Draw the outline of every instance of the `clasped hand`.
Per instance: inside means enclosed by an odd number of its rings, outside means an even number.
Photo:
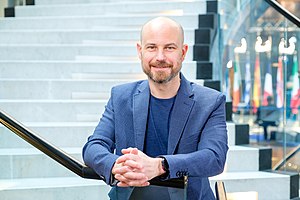
[[[112,173],[119,182],[117,185],[120,187],[126,187],[131,186],[142,187],[150,185],[149,180],[166,172],[162,169],[161,162],[162,158],[152,158],[148,156],[141,151],[136,148],[128,148],[121,151],[123,155],[118,158],[113,166]]]

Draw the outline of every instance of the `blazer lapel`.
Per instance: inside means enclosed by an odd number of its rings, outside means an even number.
[[[185,78],[181,75],[181,85],[177,94],[174,105],[173,110],[170,121],[169,135],[168,142],[168,154],[171,155],[175,153],[176,147],[180,139],[183,132],[184,127],[189,117],[191,111],[194,104],[194,100],[191,98],[193,94],[191,90],[190,86]]]
[[[149,88],[148,81],[145,81],[141,83],[141,84],[138,88],[138,90],[136,94],[134,94],[133,99],[133,122],[135,137],[135,142],[136,146],[139,150],[143,151],[144,146],[144,142],[147,124],[148,113],[149,101],[150,93]]]

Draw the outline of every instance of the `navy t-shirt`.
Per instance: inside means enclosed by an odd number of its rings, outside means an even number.
[[[151,157],[156,157],[160,155],[166,155],[167,153],[168,142],[169,132],[169,127],[172,110],[175,99],[175,97],[168,99],[160,99],[155,97],[151,95],[150,99],[149,108],[148,120],[144,146],[144,153]],[[162,199],[166,200],[170,199],[167,187],[149,186],[147,187],[136,187],[133,191],[130,200],[134,200],[141,199],[145,200]]]
[[[168,141],[169,131],[169,126],[171,113],[175,98],[175,97],[168,99],[160,99],[155,97],[151,95],[150,99],[148,120],[146,136],[145,135],[144,151],[148,156],[152,157],[156,157],[160,155],[164,155],[167,154]]]

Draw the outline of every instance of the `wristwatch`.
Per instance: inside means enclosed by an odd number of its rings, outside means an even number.
[[[169,175],[169,165],[165,157],[161,156],[159,157],[162,158],[161,165],[162,163],[162,167],[165,172],[165,173],[160,176],[161,179],[166,179]]]

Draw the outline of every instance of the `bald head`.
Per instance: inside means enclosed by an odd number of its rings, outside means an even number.
[[[184,42],[184,32],[182,26],[177,22],[169,18],[165,17],[159,17],[152,19],[144,24],[142,27],[140,35],[140,39],[141,45],[143,42],[145,33],[151,32],[155,33],[161,32],[167,30],[172,30],[172,34],[176,34],[180,40],[182,45]]]

